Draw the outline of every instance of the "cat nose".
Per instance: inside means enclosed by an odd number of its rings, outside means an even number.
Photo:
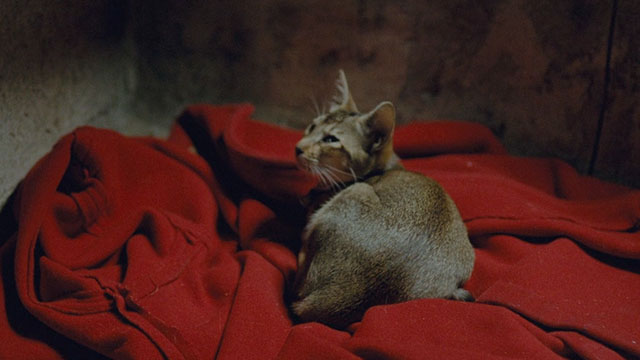
[[[303,152],[303,150],[298,147],[295,147],[295,151],[296,157],[302,154]]]

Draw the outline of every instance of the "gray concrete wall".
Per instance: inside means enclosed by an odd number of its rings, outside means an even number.
[[[396,102],[400,122],[448,118],[474,121],[489,125],[514,154],[562,157],[583,172],[640,187],[640,22],[640,5],[633,0],[555,1],[487,0],[471,2],[460,0],[416,1],[269,0],[260,2],[239,0],[104,0],[58,3],[41,0],[26,1],[0,1],[0,204],[4,201],[18,182],[59,137],[81,124],[104,126],[129,134],[165,134],[176,115],[190,102],[254,102],[259,119],[293,127],[304,127],[314,114],[312,97],[321,102],[330,98],[338,68],[345,68],[357,102],[364,109],[384,99]]]

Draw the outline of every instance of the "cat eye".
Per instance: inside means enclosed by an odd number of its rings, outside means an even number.
[[[340,140],[338,138],[332,135],[327,135],[323,137],[322,141],[326,143],[330,143],[337,142]]]
[[[306,130],[306,134],[308,134],[312,132],[315,128],[315,124],[311,124]]]

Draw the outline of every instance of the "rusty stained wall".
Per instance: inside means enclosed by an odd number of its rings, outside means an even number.
[[[640,187],[640,162],[639,45],[640,3],[633,0],[551,1],[488,0],[471,2],[460,0],[424,1],[312,1],[272,0],[259,2],[239,1],[166,0],[134,3],[135,37],[140,56],[137,106],[157,119],[175,114],[187,102],[249,101],[258,105],[257,118],[295,127],[302,127],[314,116],[312,97],[321,102],[330,98],[338,68],[345,69],[357,104],[366,110],[382,100],[391,100],[397,105],[400,123],[412,120],[455,119],[474,121],[488,125],[515,155],[558,156],[587,174],[592,166],[595,175]],[[605,79],[610,31],[614,12],[610,78]]]

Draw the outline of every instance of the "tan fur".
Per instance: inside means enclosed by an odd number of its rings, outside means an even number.
[[[317,117],[297,145],[296,152],[300,167],[319,176],[322,189],[336,193],[311,216],[304,232],[302,248],[299,257],[299,268],[294,288],[297,299],[292,306],[294,313],[304,321],[318,321],[336,327],[343,327],[359,319],[370,306],[422,298],[447,298],[467,300],[472,296],[461,287],[471,274],[474,262],[474,252],[455,204],[438,183],[422,175],[403,170],[393,149],[392,138],[396,115],[390,102],[383,102],[367,114],[358,113],[346,83],[346,78],[341,71],[339,82],[340,97],[331,113]]]

